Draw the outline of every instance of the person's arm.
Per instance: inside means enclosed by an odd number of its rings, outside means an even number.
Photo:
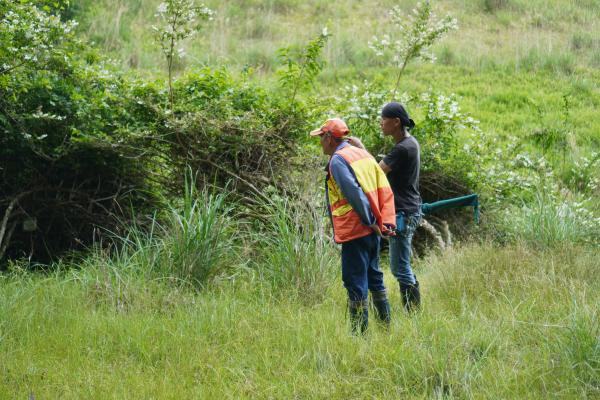
[[[382,159],[379,163],[380,168],[384,171],[383,172],[387,174],[388,173],[392,170],[391,167],[386,164],[384,160],[386,159]]]
[[[355,147],[360,148],[364,150],[366,150],[366,148],[362,142],[358,137],[350,136],[348,136],[347,139],[348,143]]]
[[[331,159],[330,164],[331,172],[336,183],[344,196],[352,207],[358,214],[363,224],[368,226],[377,225],[376,221],[369,202],[358,182],[354,174],[345,160],[340,155],[334,155]]]
[[[405,158],[405,153],[403,147],[395,146],[379,163],[379,165],[386,174],[393,170],[397,168],[403,158]]]

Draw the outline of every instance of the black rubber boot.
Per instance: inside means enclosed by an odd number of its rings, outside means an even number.
[[[419,286],[419,282],[417,280],[415,284],[406,284],[400,283],[400,292],[404,307],[407,312],[411,313],[420,310],[421,299]]]
[[[390,325],[391,317],[391,312],[390,305],[388,300],[386,291],[384,289],[383,291],[371,292],[374,307],[377,318],[387,327]]]
[[[352,333],[357,335],[361,335],[365,333],[368,327],[368,300],[360,300],[356,301],[348,300],[349,308],[351,328]]]

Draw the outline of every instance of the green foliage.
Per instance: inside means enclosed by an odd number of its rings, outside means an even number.
[[[30,2],[24,1],[14,1],[1,0],[0,5],[0,43],[4,44],[0,48],[0,80],[5,75],[19,68],[36,69],[43,69],[54,63],[61,63],[65,57],[68,57],[68,51],[74,40],[74,29],[77,24],[72,21],[63,24],[59,16],[49,14]],[[59,2],[55,2],[58,7]]]
[[[546,187],[542,187],[535,193],[533,202],[524,204],[520,211],[511,206],[504,216],[503,227],[514,239],[523,241],[532,246],[539,246],[548,248],[558,246],[563,243],[590,243],[596,245],[600,245],[600,218],[594,216],[585,205],[585,201],[578,201],[550,192]]]
[[[323,68],[324,64],[321,58],[322,51],[330,35],[325,27],[320,34],[308,43],[306,47],[300,49],[294,50],[290,47],[281,48],[278,52],[278,56],[284,66],[277,71],[281,85],[290,91],[291,97],[290,103],[293,103],[299,90],[308,88],[312,85],[316,78]]]
[[[130,219],[128,203],[137,211],[143,212],[142,205],[157,194],[180,193],[186,169],[190,166],[201,173],[197,183],[200,187],[210,182],[223,186],[232,179],[232,188],[242,194],[252,191],[252,196],[261,196],[261,188],[269,184],[282,185],[290,161],[299,150],[298,142],[307,130],[306,108],[299,102],[291,109],[292,100],[270,93],[244,79],[236,80],[224,70],[205,69],[184,76],[174,87],[182,95],[168,106],[162,81],[143,80],[118,72],[85,45],[76,43],[71,36],[66,36],[55,47],[53,55],[63,60],[39,68],[17,68],[0,79],[0,126],[4,133],[0,141],[4,176],[0,202],[12,206],[1,224],[0,253],[4,254],[14,232],[8,252],[11,256],[28,254],[46,259],[66,248],[74,248],[91,242],[95,225],[118,231],[118,219]],[[16,229],[25,221],[37,221],[38,230],[32,234]],[[27,249],[30,236],[36,237],[34,249]],[[48,237],[61,242],[49,246]],[[52,19],[43,17],[43,23],[54,23]],[[66,226],[51,221],[68,221]],[[74,211],[83,208],[87,213]],[[47,46],[39,41],[39,48]]]
[[[477,120],[462,112],[456,95],[449,96],[432,91],[428,91],[414,96],[404,94],[400,100],[408,109],[416,123],[412,133],[420,143],[422,168],[421,191],[426,201],[435,201],[445,198],[465,194],[477,188],[475,157],[466,150],[462,139],[470,134],[481,134]],[[381,109],[389,97],[390,92],[382,89],[380,84],[366,81],[360,86],[346,87],[337,106],[337,110],[349,124],[350,128],[363,142],[372,154],[380,156],[387,154],[393,144],[382,136],[379,124]],[[415,115],[423,115],[419,120]]]
[[[195,286],[200,287],[224,272],[230,266],[235,254],[234,242],[236,238],[236,217],[233,204],[226,201],[226,195],[221,193],[211,193],[206,189],[197,194],[193,180],[189,179],[186,185],[182,208],[170,206],[169,224],[164,235],[163,242],[161,266],[166,269],[163,274],[176,277]]]
[[[164,212],[150,217],[150,222],[139,225],[134,223],[122,234],[113,233],[108,244],[99,243],[91,257],[96,262],[106,263],[112,274],[124,273],[130,276],[145,279],[163,279],[178,285],[188,286],[197,289],[205,288],[216,279],[235,272],[232,267],[237,261],[237,240],[238,223],[233,203],[227,200],[228,194],[223,192],[210,191],[206,188],[201,191],[197,191],[194,177],[188,173],[182,201],[169,201]]]
[[[128,145],[132,142],[129,134],[145,124],[132,109],[135,103],[128,95],[131,87],[123,76],[114,72],[109,65],[95,62],[95,53],[77,42],[67,29],[71,26],[29,4],[11,3],[0,26],[1,37],[18,56],[9,73],[0,74],[0,152],[2,183],[0,187],[0,204],[5,206],[0,227],[0,258],[6,252],[12,257],[21,256],[44,261],[68,249],[75,249],[91,242],[97,225],[116,230],[120,219],[128,220],[127,204],[140,208],[151,195],[131,189],[144,189],[144,171],[134,159],[140,151]],[[31,41],[23,41],[23,37],[32,37]]]
[[[561,176],[562,181],[566,183],[571,190],[585,194],[597,194],[600,187],[600,153],[592,152],[589,157],[583,157],[579,160],[574,161],[573,165],[567,170],[565,170]]]
[[[563,108],[560,122],[552,124],[548,124],[544,123],[544,115],[546,112],[543,108],[531,100],[537,110],[539,127],[529,135],[529,139],[542,151],[542,155],[546,158],[550,158],[555,154],[560,154],[561,166],[564,171],[567,153],[571,149],[575,134],[570,116],[569,95],[563,95]]]
[[[458,140],[459,131],[467,128],[479,134],[478,121],[460,111],[460,107],[455,95],[448,96],[429,92],[421,93],[418,103],[425,109],[425,118],[414,129],[413,134],[420,139],[420,143],[423,148],[422,155],[423,171],[446,171],[450,176],[459,173],[468,174],[472,168],[468,167],[471,162],[463,151]]]
[[[224,70],[212,70],[207,68],[181,77],[174,88],[181,95],[177,100],[173,117],[166,119],[164,125],[159,128],[159,143],[166,143],[169,157],[166,161],[177,176],[165,176],[165,186],[178,191],[183,173],[188,166],[200,173],[198,184],[215,183],[223,187],[227,181],[232,181],[232,189],[241,194],[251,193],[251,197],[262,197],[261,188],[270,185],[280,186],[286,179],[287,171],[293,166],[291,161],[299,150],[299,143],[308,129],[305,108],[298,104],[292,109],[289,99],[273,95],[255,84],[244,81],[236,81]],[[157,157],[164,156],[164,148],[156,145]]]
[[[382,135],[379,123],[381,115],[381,109],[386,103],[391,92],[383,89],[381,85],[366,80],[360,85],[345,86],[339,98],[333,99],[338,101],[338,111],[342,117],[348,124],[354,134],[359,136],[367,148],[375,155],[381,155],[384,151],[389,150],[389,144],[386,144]]]

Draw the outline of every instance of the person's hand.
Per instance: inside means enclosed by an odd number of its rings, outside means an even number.
[[[361,140],[359,138],[352,136],[348,136],[347,139],[348,143],[352,145],[353,146],[363,149],[365,149],[365,147]]]
[[[394,227],[390,225],[384,224],[384,231],[382,232],[385,237],[391,237],[396,236],[396,232],[395,227]]]
[[[376,223],[369,226],[378,236],[383,237],[383,235],[377,223]]]
[[[396,233],[395,228],[394,230],[392,226],[389,226],[385,224],[383,226],[383,230],[381,229],[377,223],[374,224],[369,226],[377,235],[383,238],[387,238],[391,237],[396,236]]]

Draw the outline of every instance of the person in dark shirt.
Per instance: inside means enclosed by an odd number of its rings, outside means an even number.
[[[390,259],[391,271],[399,283],[401,296],[405,309],[410,312],[419,308],[421,299],[419,284],[410,264],[412,238],[416,229],[420,224],[422,216],[421,209],[422,202],[419,190],[420,148],[418,141],[410,134],[410,130],[416,125],[409,116],[405,108],[399,103],[391,102],[384,106],[381,113],[381,130],[385,136],[391,136],[395,143],[393,149],[380,161],[379,165],[387,175],[393,192],[397,221],[397,235],[390,238]]]

